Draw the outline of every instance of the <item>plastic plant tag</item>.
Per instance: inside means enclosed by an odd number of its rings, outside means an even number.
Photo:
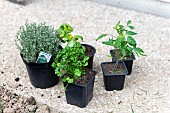
[[[38,58],[37,57],[36,63],[48,63],[50,60],[52,55],[44,52],[40,52]]]

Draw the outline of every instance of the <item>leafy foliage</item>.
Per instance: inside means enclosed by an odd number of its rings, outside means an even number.
[[[113,56],[115,60],[121,60],[127,58],[128,56],[132,56],[132,52],[133,53],[138,56],[145,56],[144,52],[141,48],[137,47],[137,44],[134,38],[133,38],[137,33],[132,30],[134,30],[134,26],[131,25],[131,20],[129,20],[126,24],[125,26],[120,24],[120,22],[119,20],[117,24],[116,24],[114,28],[118,34],[119,35],[115,36],[110,34],[103,34],[99,36],[96,40],[96,41],[106,36],[111,36],[111,39],[110,37],[108,41],[101,42],[103,43],[103,44],[114,47],[115,51],[115,56]]]
[[[48,26],[44,23],[37,24],[35,23],[26,23],[25,26],[21,26],[19,31],[18,32],[16,36],[16,44],[20,50],[24,60],[29,63],[31,62],[35,62],[36,60],[37,54],[42,51],[50,54],[54,56],[56,56],[60,49],[59,47],[61,42],[61,40],[58,36],[58,35],[52,26]]]
[[[62,24],[58,30],[57,31],[58,36],[62,39],[63,42],[68,42],[67,45],[68,46],[72,47],[77,41],[79,39],[81,39],[83,42],[83,37],[79,35],[76,35],[74,36],[70,33],[73,32],[74,29],[68,24]]]
[[[54,63],[53,61],[52,67],[55,68],[55,74],[56,74],[60,77],[62,77],[62,81],[64,82],[71,83],[76,79],[78,79],[83,73],[84,75],[84,69],[83,67],[88,65],[88,60],[90,58],[85,55],[85,47],[83,46],[78,42],[76,42],[72,47],[68,46],[67,46],[58,53],[56,57]],[[63,77],[61,76],[64,75]]]
[[[86,66],[88,65],[88,61],[89,57],[86,56],[85,53],[86,50],[84,46],[83,47],[79,41],[78,43],[78,39],[84,40],[83,39],[83,37],[78,35],[73,36],[71,33],[72,31],[73,33],[73,28],[68,24],[62,24],[58,30],[56,31],[58,35],[58,37],[60,37],[63,42],[67,42],[67,43],[66,47],[59,52],[56,57],[54,63],[53,61],[52,67],[55,68],[55,74],[56,74],[60,77],[62,77],[62,81],[65,82],[69,83],[73,83],[73,81],[79,78],[83,73],[84,75],[84,66]],[[65,76],[62,76],[63,75]]]

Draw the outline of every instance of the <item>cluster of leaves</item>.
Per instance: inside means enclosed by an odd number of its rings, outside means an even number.
[[[63,82],[72,83],[72,82],[80,77],[81,77],[82,74],[84,74],[84,69],[83,67],[88,65],[88,60],[90,58],[85,55],[85,47],[83,46],[78,42],[76,42],[72,47],[68,46],[67,46],[58,53],[56,57],[54,63],[53,61],[52,67],[55,68],[55,74],[56,74],[60,77],[62,77],[62,80]],[[62,76],[63,75],[65,76]]]
[[[58,55],[57,54],[60,50],[60,46],[61,40],[58,36],[58,35],[52,26],[48,26],[44,23],[37,24],[35,23],[26,23],[25,26],[21,26],[19,31],[16,36],[16,44],[20,50],[24,60],[29,63],[32,62],[34,63],[36,61],[37,57],[40,51],[48,53],[54,56]]]
[[[71,47],[76,43],[78,39],[81,39],[83,42],[83,37],[79,35],[76,35],[74,36],[70,33],[74,31],[74,29],[68,24],[62,24],[58,30],[57,31],[58,36],[62,39],[63,42],[67,42],[67,46]]]
[[[145,55],[143,50],[141,48],[137,47],[137,44],[134,38],[133,38],[137,33],[132,30],[134,30],[134,26],[131,25],[131,20],[129,20],[126,25],[126,26],[121,25],[119,21],[114,28],[117,31],[118,35],[116,36],[109,34],[103,34],[99,36],[96,40],[98,40],[106,36],[111,36],[108,41],[101,42],[106,45],[108,45],[114,47],[115,51],[115,56],[113,56],[115,60],[121,60],[126,58],[133,55],[131,54],[133,53],[138,56],[143,56]]]

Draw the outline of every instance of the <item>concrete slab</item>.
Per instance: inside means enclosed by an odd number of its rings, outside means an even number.
[[[11,3],[4,0],[0,0],[0,73],[0,86],[3,86],[11,91],[23,96],[26,97],[34,96],[38,103],[46,104],[55,109],[55,113],[107,113],[131,113],[131,110],[129,101],[131,102],[135,113],[169,113],[170,109],[170,73],[169,69],[170,65],[170,49],[169,51],[170,43],[170,19],[167,19],[143,13],[121,9],[110,6],[87,1],[77,0],[31,0],[29,4],[25,6],[23,6]],[[25,22],[45,22],[49,25],[53,25],[56,29],[63,23],[68,23],[74,27],[74,33],[84,36],[84,42],[94,46],[97,50],[94,59],[94,69],[99,72],[95,79],[93,98],[86,108],[80,108],[67,104],[64,91],[60,87],[64,84],[60,83],[54,87],[47,89],[42,89],[34,88],[31,84],[25,67],[20,57],[19,51],[14,44],[16,34],[20,26],[25,24]],[[108,92],[104,90],[103,79],[100,66],[100,62],[105,61],[111,61],[111,59],[106,56],[111,48],[100,43],[105,39],[97,42],[95,41],[98,36],[103,33],[115,33],[112,29],[119,19],[122,23],[126,23],[128,19],[132,20],[135,29],[138,34],[135,38],[139,47],[143,48],[147,55],[146,57],[139,57],[134,62],[132,75],[126,77],[125,88],[121,91],[114,91]],[[20,78],[18,82],[14,81],[16,77]]]
[[[170,18],[170,5],[169,0],[90,0],[88,1],[92,1],[100,3],[109,5],[114,6],[119,8],[123,8],[137,11],[148,13],[163,17]]]

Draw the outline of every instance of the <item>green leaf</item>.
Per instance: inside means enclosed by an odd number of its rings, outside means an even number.
[[[99,36],[96,40],[97,41],[102,38],[106,36],[107,36],[107,34],[103,34]]]
[[[131,108],[132,112],[133,113],[135,113],[133,109],[132,105],[129,101],[130,105]]]
[[[124,57],[127,55],[126,50],[124,49],[122,49],[122,53]]]
[[[130,51],[134,50],[130,47],[128,46],[127,46],[127,49]]]
[[[130,20],[128,20],[127,25],[130,25],[132,21]]]
[[[138,47],[134,49],[137,55],[139,56],[139,55],[143,56],[147,56],[143,53],[145,52],[140,48]]]
[[[129,35],[135,35],[138,34],[132,31],[127,31],[126,34]]]
[[[128,36],[127,39],[128,44],[132,46],[135,46],[136,44],[136,43],[135,39],[130,36]]]
[[[69,82],[67,83],[73,83],[73,79],[66,80]]]
[[[86,66],[88,65],[88,62],[87,62],[83,65]]]
[[[69,33],[73,31],[73,29],[69,24],[65,23],[66,24],[62,24],[59,29],[63,30],[67,33]]]
[[[81,76],[81,71],[79,69],[75,69],[74,72],[75,75],[79,77]]]
[[[65,82],[66,82],[66,78],[62,78],[62,81]]]
[[[125,27],[123,25],[119,25],[120,29],[123,29]]]
[[[135,28],[132,26],[127,26],[132,30]]]
[[[77,40],[80,39],[83,41],[83,37],[79,35],[77,35],[73,37]]]
[[[102,42],[102,44],[113,46],[113,40],[109,40],[109,41]]]
[[[120,21],[118,21],[118,22],[114,28],[115,29],[117,29],[118,25],[119,27]]]
[[[139,53],[144,53],[144,52],[141,48],[137,47],[136,49],[135,47],[135,51],[137,51]]]
[[[107,57],[112,58],[112,56],[111,55],[107,55]]]
[[[55,70],[55,74],[60,77],[62,76],[62,75],[59,68],[56,68]]]

